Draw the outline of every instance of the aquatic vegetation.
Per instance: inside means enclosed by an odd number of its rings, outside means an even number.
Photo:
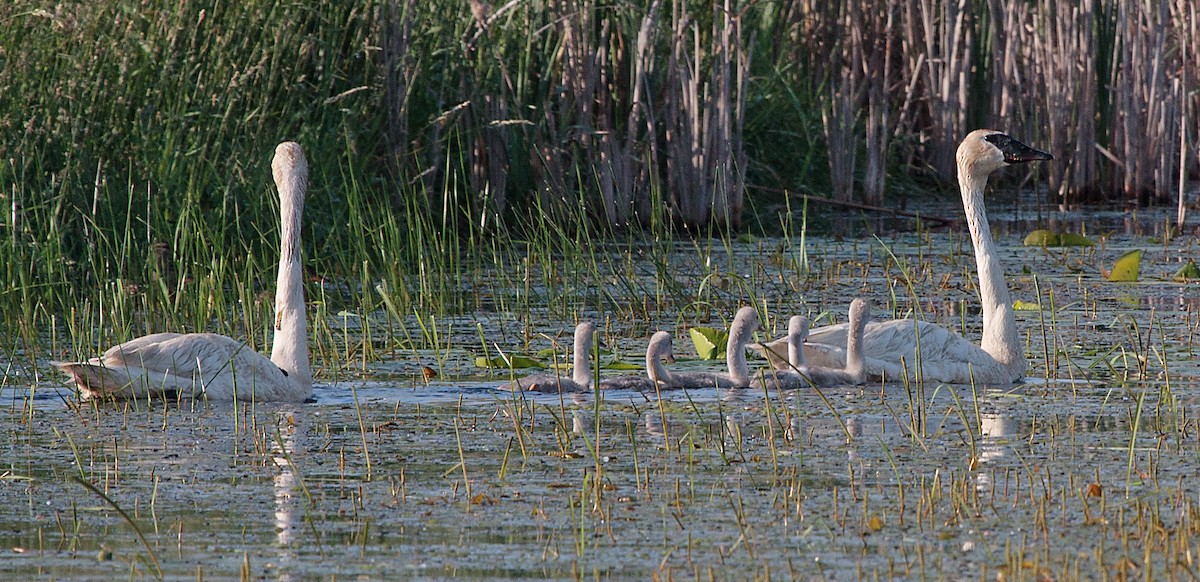
[[[476,99],[509,91],[558,97],[559,55],[611,55],[617,71],[635,43],[559,44],[552,32],[631,34],[645,17],[617,5],[586,12],[599,26],[508,3],[510,20],[488,18],[486,3],[398,3],[374,5],[231,3],[215,8],[182,2],[128,8],[122,3],[76,4],[54,13],[17,3],[5,29],[9,147],[0,187],[0,394],[5,400],[0,477],[1,578],[404,578],[461,576],[561,578],[1140,578],[1193,576],[1200,493],[1195,482],[1198,304],[1190,285],[1106,285],[1094,265],[1110,245],[1145,245],[1146,273],[1195,253],[1188,238],[1161,231],[1161,216],[1088,213],[1101,247],[1050,252],[1017,244],[1042,202],[997,190],[993,225],[1015,294],[1038,309],[1019,311],[1019,347],[1032,364],[1024,385],[941,384],[904,372],[902,382],[795,391],[752,389],[530,395],[493,390],[512,374],[513,354],[556,354],[547,332],[587,319],[613,353],[637,354],[653,331],[722,327],[738,306],[753,305],[773,334],[793,313],[835,324],[850,297],[866,296],[885,318],[914,317],[977,338],[978,290],[966,233],[943,220],[881,219],[855,212],[810,216],[807,183],[749,215],[778,238],[694,228],[678,238],[669,188],[641,187],[640,233],[606,170],[575,150],[606,143],[616,164],[640,146],[608,142],[617,115],[577,120],[571,107],[530,109],[568,123],[539,125],[516,114],[521,101]],[[219,332],[260,350],[271,343],[274,226],[275,202],[259,188],[266,160],[216,164],[292,132],[313,154],[318,201],[305,267],[316,405],[137,399],[84,404],[47,373],[47,362],[164,329]],[[785,166],[820,185],[833,173],[843,194],[859,174],[825,169],[828,149],[857,152],[856,106],[793,91],[811,84],[849,97],[854,87],[820,83],[790,51],[773,51],[788,67],[760,72],[770,99],[751,100],[745,114],[759,154],[738,165],[750,172]],[[1117,134],[1134,130],[1117,159],[1139,159],[1127,196],[1164,189],[1145,171],[1172,166],[1171,138],[1140,148],[1158,125],[1121,121],[1148,90],[1169,113],[1197,95],[1163,76],[1097,85],[1137,68],[1105,72],[1034,50],[1081,83],[1031,85],[1034,91],[1090,86],[1107,112],[1081,118]],[[930,22],[976,35],[1003,25],[1017,44],[1050,29],[1050,4],[1026,3],[1012,25],[959,15]],[[393,103],[413,63],[465,83],[424,83],[401,116],[363,128],[385,92]],[[897,151],[904,167],[924,167],[914,145],[959,139],[916,132],[917,140],[871,139],[866,187],[879,194],[881,152]],[[370,29],[374,17],[416,6],[441,36]],[[1104,43],[1119,37],[1117,23],[1141,17],[1101,2],[1098,14],[1075,12]],[[1121,43],[1122,62],[1147,62],[1165,47],[1197,35],[1167,35]],[[898,68],[952,78],[975,64],[913,53]],[[1049,178],[1080,186],[1094,181],[1096,151],[1086,147],[1078,164]],[[566,144],[549,157],[567,171],[543,171],[527,159],[539,144]],[[793,37],[793,26],[747,11],[744,25]],[[879,116],[881,101],[871,100],[866,124],[914,123],[913,115]],[[984,114],[939,106],[945,129]],[[495,49],[508,47],[524,56],[500,75]],[[278,35],[252,36],[266,17],[290,22]],[[673,95],[708,89],[697,75],[671,86]],[[924,200],[927,217],[959,216],[960,209]],[[580,67],[575,78],[618,79],[597,67]],[[1086,131],[1086,124],[1040,123],[1051,131]],[[1082,231],[1082,217],[1062,213],[1063,228]],[[899,82],[888,90],[909,91],[944,85]],[[691,159],[682,182],[711,169]],[[523,206],[505,198],[509,186],[529,195]],[[738,160],[744,151],[715,151],[708,159]],[[829,55],[825,35],[800,35]],[[709,363],[694,359],[678,366],[706,372]],[[387,79],[371,72],[386,52]],[[651,173],[620,174],[640,185]],[[501,357],[500,370],[475,367]]]
[[[1044,229],[1040,229],[1029,232],[1022,243],[1026,246],[1056,247],[1063,246],[1094,246],[1096,242],[1082,234],[1073,233],[1057,232]]]
[[[1200,268],[1194,260],[1189,258],[1172,276],[1172,280],[1178,282],[1185,282],[1195,280],[1200,280]]]
[[[138,400],[100,406],[79,403],[55,382],[32,382],[10,372],[0,389],[7,405],[0,500],[11,508],[0,524],[9,558],[0,565],[4,577],[155,576],[154,558],[166,578],[493,575],[540,578],[705,576],[819,578],[1015,577],[1098,578],[1115,572],[1186,576],[1186,552],[1200,536],[1186,516],[1200,510],[1190,472],[1195,455],[1198,309],[1188,284],[1120,287],[1062,261],[1012,260],[1027,267],[1007,272],[1014,294],[1042,308],[1017,312],[1030,371],[1022,386],[948,385],[916,381],[794,391],[758,389],[530,395],[493,390],[510,372],[476,368],[476,356],[539,352],[553,345],[551,330],[570,330],[574,321],[545,307],[527,312],[485,310],[458,317],[389,312],[376,293],[376,309],[320,312],[339,364],[317,366],[316,405],[261,403],[232,406],[205,402]],[[955,231],[898,232],[876,239],[805,234],[808,275],[794,278],[793,239],[599,246],[589,251],[599,269],[618,263],[625,278],[593,278],[618,296],[622,287],[655,289],[667,264],[672,285],[695,291],[716,272],[754,287],[768,333],[777,335],[792,313],[831,323],[844,319],[846,297],[862,295],[886,313],[912,313],[972,337],[978,332],[969,246]],[[554,300],[597,323],[597,342],[616,354],[642,353],[648,329],[722,328],[749,292],[738,282],[677,302],[657,293],[644,318],[626,318],[583,285],[559,288],[576,296]],[[1025,228],[1000,211],[994,223],[1000,254],[1042,258],[1043,250],[1020,245]],[[1170,245],[1145,250],[1144,270],[1170,263],[1191,243],[1178,236]],[[499,298],[526,286],[506,273],[479,282]],[[1157,221],[1147,216],[1145,231],[1108,239],[1108,244],[1132,245],[1153,234]],[[0,357],[28,358],[17,337],[4,346]],[[706,370],[716,365],[694,358],[673,367]],[[32,333],[30,347],[45,354],[47,336]],[[110,501],[77,484],[90,483]],[[431,380],[420,369],[438,368]]]
[[[1139,249],[1135,249],[1126,252],[1116,259],[1112,269],[1104,271],[1104,275],[1107,280],[1113,282],[1134,282],[1138,281],[1140,267],[1142,258],[1144,251]]]

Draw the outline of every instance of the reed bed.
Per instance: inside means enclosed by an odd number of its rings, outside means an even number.
[[[945,577],[1066,578],[1192,576],[1198,494],[1187,469],[1196,456],[1194,412],[1186,408],[1198,321],[1179,295],[1146,285],[1149,316],[1112,315],[1126,298],[1082,272],[1116,250],[1063,251],[1053,266],[1073,274],[1041,282],[1035,261],[1016,296],[1045,306],[1024,319],[1038,383],[1014,392],[915,383],[820,393],[600,398],[548,403],[519,395],[430,406],[373,403],[351,382],[351,403],[316,406],[158,401],[36,409],[37,378],[47,359],[81,355],[135,335],[167,329],[221,331],[262,350],[269,338],[278,207],[267,169],[273,145],[284,138],[303,142],[313,164],[304,231],[314,366],[335,382],[366,370],[373,359],[409,360],[445,376],[466,349],[545,343],[550,320],[636,321],[601,333],[639,336],[654,328],[720,318],[736,302],[760,306],[768,330],[784,312],[806,312],[817,323],[837,319],[816,296],[871,295],[883,315],[917,314],[974,335],[972,264],[964,234],[945,251],[923,230],[891,240],[810,240],[810,202],[785,196],[777,218],[761,186],[880,204],[952,171],[952,145],[974,125],[996,125],[1052,150],[1064,163],[1038,171],[1035,182],[1065,204],[1091,195],[1141,202],[1161,201],[1195,168],[1197,16],[1187,0],[1127,5],[1110,0],[1049,4],[922,0],[868,2],[505,2],[200,3],[146,0],[87,4],[12,2],[0,8],[0,199],[0,385],[33,386],[9,411],[4,500],[10,575],[211,577],[481,575],[548,577]],[[781,237],[734,244],[746,224]]]
[[[277,234],[267,161],[274,144],[286,138],[303,142],[313,163],[304,248],[319,314],[352,313],[397,331],[399,318],[499,308],[523,314],[542,307],[566,316],[585,306],[625,311],[646,301],[625,268],[597,259],[596,246],[739,232],[744,223],[778,232],[771,214],[806,208],[800,200],[770,201],[768,188],[879,204],[953,174],[953,145],[973,126],[994,125],[1053,151],[1062,162],[1036,171],[1035,182],[1065,204],[1093,196],[1150,203],[1170,199],[1196,167],[1198,15],[1187,0],[1131,4],[1100,0],[1074,5],[927,0],[843,3],[650,0],[636,3],[542,1],[456,4],[369,0],[337,4],[264,2],[210,6],[196,2],[43,3],[23,0],[0,7],[0,84],[0,206],[0,325],[7,358],[50,358],[161,329],[210,330],[264,342]],[[656,284],[666,303],[695,303],[663,267]],[[362,356],[331,340],[319,353],[343,362]],[[73,338],[46,351],[38,337],[49,332]],[[412,338],[402,333],[380,340],[396,344]],[[499,297],[491,288],[529,290]]]

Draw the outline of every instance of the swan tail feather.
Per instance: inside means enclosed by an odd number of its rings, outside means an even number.
[[[71,377],[71,382],[78,388],[80,399],[85,400],[109,397],[122,398],[142,397],[152,395],[168,396],[175,394],[182,388],[176,378],[168,374],[160,374],[156,382],[144,368],[109,366],[94,360],[82,362],[50,362],[57,368]]]
[[[78,388],[83,399],[87,399],[120,393],[132,383],[128,374],[121,373],[117,369],[90,362],[51,362],[54,366],[71,377],[72,383]]]

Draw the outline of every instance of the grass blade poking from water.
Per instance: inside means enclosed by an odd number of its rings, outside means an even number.
[[[1131,420],[1129,429],[1130,431],[1128,443],[1125,494],[1126,499],[1130,499],[1130,492],[1134,482],[1137,453],[1137,438],[1143,416],[1143,411],[1147,392],[1143,390],[1138,393],[1137,403],[1133,418]],[[1140,476],[1137,483],[1142,484]]]
[[[459,465],[463,480],[465,495],[465,512],[469,514],[471,511],[471,507],[474,502],[472,493],[471,481],[468,472],[463,443],[461,437],[460,427],[461,423],[461,418],[456,416],[453,420],[453,424],[459,461]]]
[[[359,427],[364,460],[366,465],[366,481],[371,481],[373,474],[373,467],[370,455],[367,438],[367,432],[365,426],[365,420],[363,414],[362,407],[359,400],[355,382],[350,382],[350,388]]]
[[[88,481],[80,477],[73,476],[70,478],[100,498],[119,514],[131,527],[134,531],[144,548],[155,569],[156,576],[159,580],[163,579],[163,573],[156,554],[136,522],[118,505],[110,498]]]

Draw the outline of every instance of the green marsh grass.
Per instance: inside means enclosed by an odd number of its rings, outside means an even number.
[[[0,294],[5,383],[20,385],[20,372],[53,357],[84,356],[134,335],[165,329],[226,332],[261,350],[268,344],[277,237],[275,197],[266,168],[273,143],[287,136],[301,140],[314,160],[304,247],[310,303],[314,364],[326,380],[384,358],[444,365],[447,352],[478,341],[481,354],[542,341],[549,321],[647,319],[647,327],[681,312],[676,327],[727,317],[735,304],[753,304],[769,325],[791,309],[816,311],[836,320],[847,289],[890,298],[887,312],[935,317],[918,300],[940,270],[972,291],[967,255],[959,249],[941,265],[926,233],[902,253],[889,241],[856,242],[852,250],[828,251],[813,245],[806,201],[797,227],[788,201],[783,245],[744,243],[726,235],[678,240],[663,206],[656,207],[645,232],[610,232],[598,226],[583,197],[501,219],[465,182],[430,189],[419,179],[398,189],[372,172],[369,142],[350,121],[368,110],[369,74],[350,68],[330,48],[370,46],[352,13],[336,7],[265,6],[298,25],[280,32],[279,47],[310,46],[295,69],[255,65],[278,51],[259,50],[252,39],[178,33],[179,55],[161,74],[222,85],[233,79],[237,93],[210,100],[198,87],[173,103],[164,89],[145,113],[126,120],[96,97],[69,104],[80,135],[68,158],[13,156],[0,170],[0,271],[10,283]],[[1086,578],[1089,574],[1152,573],[1120,562],[1127,554],[1142,565],[1186,565],[1191,525],[1170,520],[1197,512],[1189,484],[1159,481],[1159,472],[1187,463],[1194,421],[1180,392],[1178,352],[1168,351],[1161,318],[1144,328],[1133,317],[1116,322],[1128,341],[1123,379],[1102,354],[1114,380],[1104,404],[1087,408],[1097,418],[1124,412],[1122,424],[1089,432],[1064,425],[1052,394],[1009,397],[1021,426],[1011,447],[982,436],[984,389],[951,393],[952,407],[938,408],[939,390],[918,382],[893,395],[819,393],[789,403],[770,391],[734,403],[656,398],[644,407],[662,433],[650,432],[611,402],[541,404],[513,393],[477,422],[466,411],[404,404],[385,411],[354,398],[354,408],[318,407],[322,420],[308,434],[319,444],[287,461],[303,490],[309,533],[321,557],[353,544],[362,563],[394,558],[395,548],[371,541],[385,528],[411,528],[384,505],[413,503],[432,525],[497,514],[542,515],[540,574],[587,575],[623,540],[650,539],[635,550],[658,553],[661,577],[698,577],[728,568],[744,574],[870,578],[960,575],[974,567],[980,576]],[[136,401],[114,409],[89,404],[50,418],[75,427],[55,434],[74,463],[38,459],[58,475],[77,475],[107,494],[146,491],[155,528],[144,535],[173,576],[210,556],[196,553],[191,523],[172,526],[165,488],[173,477],[201,489],[211,474],[173,470],[133,442],[139,422],[164,432],[205,424],[234,427],[234,437],[219,452],[238,468],[266,466],[281,429],[258,402],[214,412],[201,403]],[[1064,287],[1046,287],[1035,294],[1051,306],[1026,332],[1050,379],[1063,370],[1056,342],[1065,325],[1053,303]],[[1076,438],[1088,454],[1116,453],[1127,474],[1124,501],[1081,493],[1089,482],[1118,489],[1096,469],[1061,465]],[[88,549],[98,537],[95,517],[73,499],[39,523],[74,548]],[[1055,533],[1082,527],[1109,532],[1091,555],[1055,546]],[[240,573],[205,566],[211,576],[260,576],[265,558],[219,539],[218,550],[242,556]],[[253,14],[230,4],[203,17],[232,30],[261,30]],[[488,312],[521,329],[500,339],[451,315]],[[848,424],[864,410],[899,427],[871,438],[857,438]],[[146,93],[156,84],[141,77],[159,65],[134,49],[127,86]],[[336,111],[277,98],[277,89],[304,75],[296,87],[316,103],[338,95]],[[768,539],[791,550],[834,553],[845,563],[784,561]],[[222,39],[242,48],[221,67],[198,58]],[[48,67],[106,68],[68,47]],[[105,19],[165,36],[157,22],[105,11]],[[162,19],[193,23],[201,18],[195,5],[164,6]],[[111,55],[129,44],[97,22],[89,22]],[[270,491],[269,479],[217,472],[249,490]],[[1171,372],[1168,385],[1144,390],[1155,363]],[[430,452],[403,439],[407,430],[447,448]],[[778,284],[754,261],[786,263]],[[135,126],[130,138],[107,134],[114,120]],[[330,520],[332,500],[345,499],[347,514]],[[475,499],[504,487],[494,509]],[[529,488],[546,499],[536,506],[517,495]],[[471,160],[463,155],[438,170],[448,174]],[[1015,523],[1026,533],[984,538]],[[348,24],[333,40],[322,21]],[[35,433],[32,403],[20,434]],[[990,445],[1009,457],[979,460]],[[606,333],[644,337],[615,323]],[[1151,430],[1171,435],[1154,451]],[[170,560],[161,549],[174,542],[179,559]],[[388,421],[405,428],[389,433],[379,427]],[[990,490],[976,487],[979,476],[991,478]],[[63,43],[49,34],[30,43]],[[54,100],[33,91],[45,110]],[[730,491],[730,478],[751,485]],[[180,442],[211,440],[204,432]],[[454,445],[458,464],[443,458]],[[1097,521],[1073,522],[1076,511]],[[446,539],[431,533],[429,549]],[[956,326],[968,329],[965,308]]]
[[[160,563],[154,550],[137,523],[131,516],[107,495],[93,484],[81,478],[75,480],[76,482],[87,490],[101,499],[118,513],[133,530],[146,551],[146,554],[154,568],[156,578],[163,579],[163,574]]]
[[[380,308],[369,288],[382,281],[397,295],[398,313],[465,313],[493,300],[501,312],[526,313],[545,306],[561,317],[584,306],[635,310],[643,290],[597,257],[599,244],[639,221],[656,246],[678,235],[659,168],[646,164],[649,215],[612,227],[597,193],[603,169],[586,146],[600,134],[630,132],[622,107],[598,92],[595,119],[572,115],[553,80],[587,81],[559,67],[565,29],[559,12],[496,7],[495,19],[478,21],[465,6],[407,5],[397,12],[369,2],[336,5],[265,3],[207,6],[194,3],[62,5],[52,12],[33,2],[15,2],[3,13],[6,66],[0,80],[13,89],[0,105],[7,115],[0,182],[6,208],[0,221],[0,272],[10,284],[0,302],[7,337],[20,337],[76,310],[109,312],[83,326],[91,336],[70,350],[78,354],[150,329],[208,329],[239,319],[247,329],[215,330],[255,339],[263,333],[258,318],[245,317],[247,296],[269,289],[274,258],[275,206],[266,166],[271,146],[286,137],[305,144],[313,164],[305,247],[309,269],[338,283],[338,292],[324,298],[329,314],[349,309],[364,316]],[[752,152],[745,174],[772,182],[795,182],[795,192],[824,191],[839,176],[830,178],[820,120],[832,70],[807,42],[791,51],[756,50],[745,129],[732,136]],[[915,145],[938,142],[941,135],[905,114],[894,116],[897,154],[885,160],[902,175],[943,157]],[[746,5],[747,38],[768,48],[806,17],[833,26],[832,14]],[[632,40],[643,21],[638,7],[585,6],[615,36],[588,40],[596,46]],[[1137,81],[1095,94],[1101,136],[1119,133],[1117,94],[1152,81]],[[988,66],[971,83],[971,118],[981,118],[989,94],[1005,84]],[[1121,15],[1102,2],[1099,46],[1111,46]],[[906,104],[945,96],[918,94],[919,84],[900,81],[886,97]],[[561,153],[563,172],[540,167],[529,152],[542,144]],[[681,301],[695,290],[676,286],[664,272],[657,301]],[[809,211],[807,199],[800,207],[799,272],[810,269],[805,240]],[[524,277],[527,292],[487,297],[478,284],[465,291],[462,280],[511,290]],[[417,33],[395,48],[385,26],[411,25]],[[906,53],[898,74],[913,76],[916,53]],[[1125,71],[1105,61],[1079,74]],[[990,20],[981,16],[963,31],[973,38]],[[787,196],[782,229],[792,231],[792,198]],[[569,281],[596,292],[572,299]],[[114,288],[133,284],[142,290],[122,299]],[[1196,95],[1185,91],[1168,97],[1174,107]],[[204,278],[225,288],[227,297],[214,297]],[[1009,30],[1023,39],[1050,29]],[[112,326],[133,311],[142,321]],[[378,54],[402,48],[398,63]],[[719,230],[691,229],[706,241]],[[663,21],[663,38],[681,35]],[[506,169],[502,183],[494,183],[497,166]],[[401,88],[402,105],[386,102]],[[567,127],[595,130],[582,138]],[[612,83],[625,83],[624,75],[609,72]],[[1176,14],[1162,24],[1182,27]],[[1079,185],[1098,180],[1084,171]],[[1167,42],[1188,45],[1184,33]],[[1154,45],[1138,37],[1138,52]],[[538,189],[556,179],[562,188]],[[549,112],[540,120],[525,109]],[[631,63],[615,58],[614,71]],[[613,275],[617,285],[596,285]]]

